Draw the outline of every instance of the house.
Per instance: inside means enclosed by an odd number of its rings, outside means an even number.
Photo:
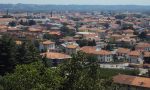
[[[135,47],[136,50],[145,51],[150,51],[150,44],[148,43],[138,43]]]
[[[123,34],[133,35],[134,33],[134,31],[130,29],[126,29],[128,30],[125,30],[124,29]]]
[[[40,54],[42,55],[42,56],[47,58],[48,59],[47,62],[50,66],[51,64],[55,66],[56,66],[61,63],[65,61],[66,60],[71,58],[71,56],[66,54],[55,52],[48,52]]]
[[[40,51],[48,51],[56,49],[55,48],[55,42],[49,41],[51,40],[48,40],[41,42],[39,48]]]
[[[150,39],[150,34],[149,32],[146,36],[147,39]]]
[[[12,33],[17,33],[21,31],[22,30],[16,27],[8,27],[7,30],[7,32]]]
[[[17,40],[15,41],[16,45],[20,45],[24,42]]]
[[[136,44],[136,40],[133,38],[127,37],[123,37],[125,38],[121,38],[117,40],[116,39],[116,43],[118,47],[130,47],[135,45]]]
[[[143,64],[143,56],[141,52],[139,51],[131,51],[128,53],[129,57],[129,61],[130,63],[139,64]]]
[[[105,39],[106,35],[106,30],[98,30],[97,32],[99,37],[102,39]]]
[[[128,54],[130,51],[130,49],[124,48],[118,48],[116,52],[116,56],[117,56],[119,60],[122,59],[128,59],[129,58]]]
[[[75,42],[80,39],[74,39],[76,38],[69,36],[67,36],[65,37],[61,39],[60,38],[60,42]]]
[[[71,55],[72,54],[78,53],[77,52],[79,49],[79,45],[75,42],[66,42],[60,45],[64,46],[63,47],[65,52],[66,53]]]
[[[36,36],[33,38],[39,39],[43,39],[43,35],[42,31],[44,31],[40,28],[30,27],[28,31],[32,36]]]
[[[110,38],[112,42],[114,42],[119,39],[123,37],[122,35],[117,34],[113,34],[109,36],[111,37]]]
[[[112,62],[113,61],[113,57],[111,52],[110,51],[102,50],[101,51],[101,47],[100,49],[97,45],[97,47],[85,46],[79,49],[82,50],[80,51],[87,53],[87,54],[91,54],[96,56],[99,62]]]
[[[9,22],[15,21],[15,19],[9,18],[0,18],[0,25],[8,25]]]
[[[117,84],[119,84],[119,90],[150,90],[150,78],[142,77],[135,76],[125,75],[120,74],[113,77],[113,82]]]
[[[83,39],[90,40],[100,41],[100,39],[96,33],[92,33],[94,34],[85,34],[83,35]]]

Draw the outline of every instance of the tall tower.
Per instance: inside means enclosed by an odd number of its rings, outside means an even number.
[[[29,16],[29,12],[27,10],[27,18]]]
[[[53,12],[51,10],[50,14],[52,18],[53,16]]]
[[[7,9],[6,14],[8,17],[9,13],[9,10]]]

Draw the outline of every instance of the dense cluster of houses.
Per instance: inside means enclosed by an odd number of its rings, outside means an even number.
[[[50,63],[54,65],[58,65],[58,64],[67,60],[71,58],[71,55],[76,53],[79,51],[83,52],[87,54],[96,56],[99,63],[114,63],[119,62],[124,63],[128,63],[131,65],[146,65],[150,67],[150,28],[150,19],[148,15],[144,15],[139,13],[127,13],[103,14],[99,12],[90,13],[88,12],[74,12],[50,13],[10,13],[11,18],[5,18],[1,17],[6,14],[1,11],[0,18],[0,35],[8,34],[14,37],[16,44],[21,45],[23,41],[29,40],[33,41],[38,41],[38,48],[42,56],[47,58]],[[147,83],[150,82],[149,79],[142,78],[123,75],[119,75],[113,78],[116,83],[128,85],[132,85],[137,87],[142,86],[148,88]],[[117,18],[116,15],[126,15],[126,18]],[[74,33],[74,35],[69,35],[65,36],[64,32],[67,33]],[[142,17],[135,17],[136,14]],[[87,44],[87,40],[91,44]],[[123,82],[122,78],[126,78]],[[49,36],[49,39],[44,37]],[[147,89],[140,89],[143,90],[149,90]],[[129,79],[132,79],[131,83]]]
[[[149,40],[150,31],[148,30],[150,25],[150,20],[149,18],[145,16],[145,17],[138,18],[133,15],[137,13],[128,13],[124,15],[128,15],[123,19],[118,19],[113,15],[104,15],[100,13],[96,12],[94,14],[90,13],[68,12],[64,12],[66,13],[56,13],[52,14],[44,13],[31,13],[26,15],[25,13],[17,13],[11,14],[13,18],[0,18],[0,33],[1,35],[5,34],[9,34],[13,36],[16,40],[19,45],[19,41],[26,40],[26,39],[33,40],[38,40],[39,42],[39,51],[41,51],[41,53],[46,52],[52,52],[56,54],[58,54],[58,59],[65,59],[67,58],[62,58],[61,54],[59,57],[60,52],[62,54],[70,55],[78,52],[79,51],[86,52],[84,53],[95,55],[100,63],[108,63],[118,61],[123,62],[125,61],[129,63],[138,64],[149,64],[150,62],[149,57],[150,59],[150,43],[147,41],[140,41],[142,40],[138,37],[142,32],[146,33],[145,38]],[[61,38],[59,38],[59,44],[56,44],[55,40],[51,40],[51,37],[49,40],[44,38],[45,33],[46,34],[51,35],[55,37],[59,37],[63,35],[63,33],[61,30],[65,22],[66,26],[66,28],[70,30],[71,32],[75,32],[75,35],[71,36],[64,36]],[[81,47],[80,43],[76,42],[80,40],[94,40],[96,44],[95,46],[85,45]],[[106,47],[112,45],[110,46],[114,48],[112,50],[106,49]],[[28,22],[28,24],[24,25],[25,22]],[[31,23],[32,22],[32,25],[27,25]],[[1,17],[4,13],[1,13]],[[117,12],[116,15],[118,15]]]

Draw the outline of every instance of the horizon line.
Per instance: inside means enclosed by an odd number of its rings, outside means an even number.
[[[33,5],[67,5],[65,6],[70,5],[83,5],[96,6],[120,6],[118,5],[123,6],[150,6],[150,5],[138,4],[43,4],[29,3],[0,3],[1,4],[11,4],[15,5],[20,4]]]

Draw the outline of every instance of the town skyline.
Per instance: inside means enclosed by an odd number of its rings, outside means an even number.
[[[122,1],[118,0],[108,0],[107,2],[104,0],[93,0],[91,3],[91,0],[57,0],[53,1],[41,0],[35,0],[29,1],[23,0],[19,1],[21,0],[12,0],[14,1],[10,0],[5,0],[7,1],[1,0],[3,1],[0,1],[1,4],[16,4],[20,3],[25,4],[48,4],[63,5],[150,5],[150,1],[146,0],[120,0]]]

